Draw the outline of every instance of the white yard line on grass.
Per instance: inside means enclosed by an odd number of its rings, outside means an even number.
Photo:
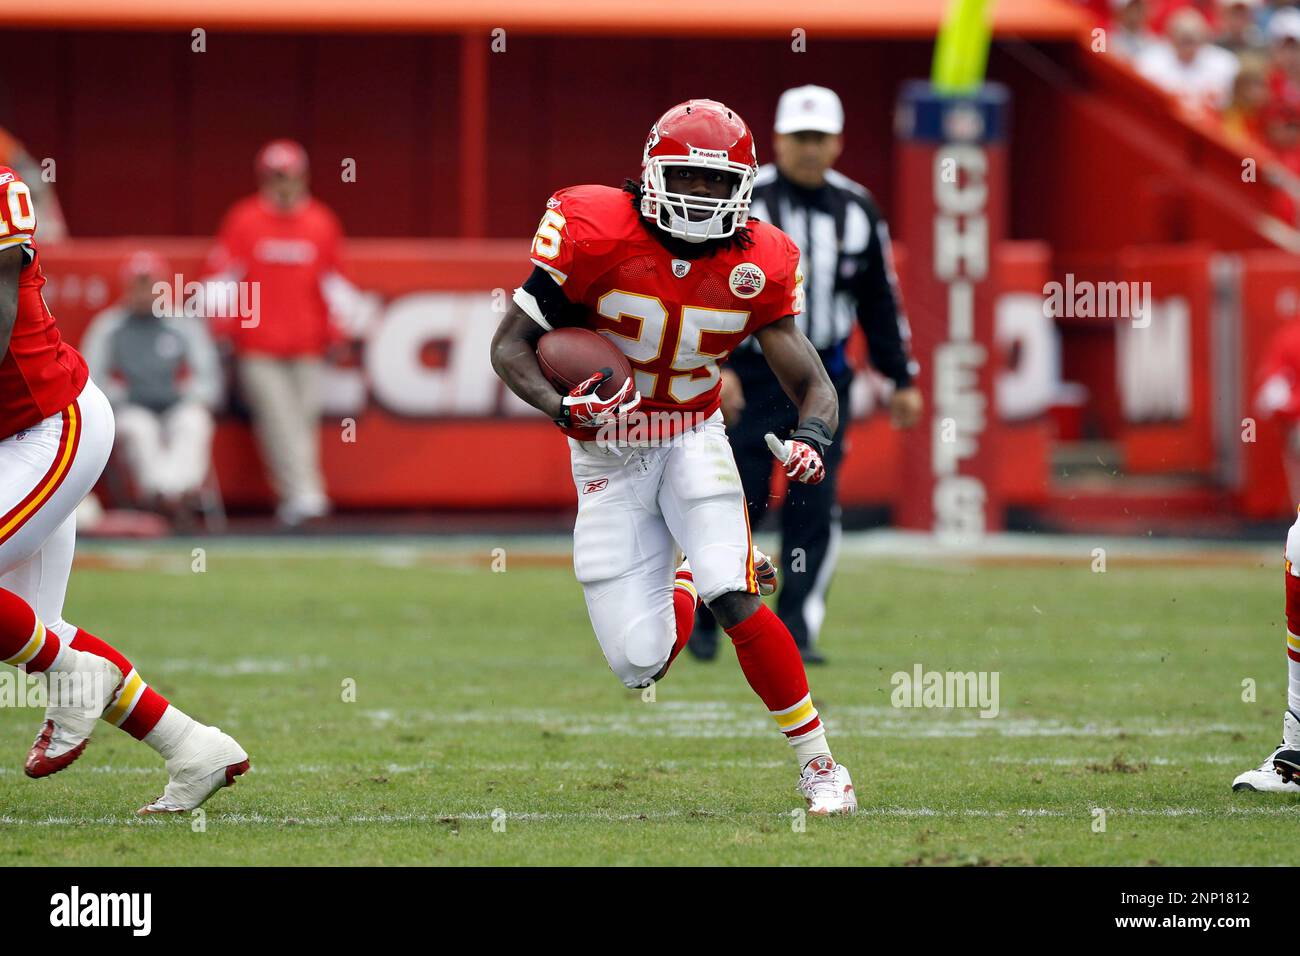
[[[335,764],[289,764],[259,763],[251,766],[250,775],[295,776],[377,774],[398,775],[434,772],[459,772],[466,771],[504,773],[595,771],[630,774],[664,771],[713,770],[779,770],[792,768],[791,760],[767,760],[699,758],[691,760],[674,759],[639,762],[584,761],[490,762],[426,762],[407,764],[358,765],[346,762]],[[973,767],[993,764],[1009,766],[1100,766],[1106,769],[1116,757],[1113,752],[1095,756],[1053,757],[1020,757],[1004,755],[944,762]],[[1124,754],[1125,764],[1170,767],[1194,765],[1232,766],[1249,764],[1249,759],[1232,755],[1205,755],[1181,758]],[[160,775],[165,772],[162,766],[79,765],[77,772],[101,775]],[[22,770],[12,767],[0,767],[0,776],[22,776]],[[887,757],[884,762],[897,765],[909,763]]]
[[[1297,804],[1290,801],[1280,804],[1218,808],[1190,807],[1084,807],[1077,809],[1030,807],[1001,809],[910,807],[860,807],[857,817],[901,819],[1000,819],[1041,818],[1091,820],[1093,809],[1104,809],[1107,815],[1116,817],[1221,819],[1267,817],[1295,817]],[[433,824],[448,825],[464,822],[491,822],[499,818],[501,814],[477,809],[463,812],[312,815],[281,816],[258,813],[230,813],[215,811],[209,815],[210,827],[227,825],[328,827],[362,824]],[[555,822],[580,821],[630,822],[693,818],[721,821],[748,819],[791,819],[792,811],[757,811],[721,812],[702,809],[613,813],[597,811],[540,812],[503,809],[507,826],[512,822]],[[0,816],[1,826],[167,825],[164,821],[112,816],[84,817],[63,815],[28,819],[7,814]]]
[[[406,728],[419,725],[526,725],[558,734],[579,736],[613,734],[655,738],[698,738],[715,739],[769,737],[774,733],[770,720],[750,706],[718,701],[674,701],[638,706],[635,710],[601,714],[594,720],[590,712],[571,712],[541,708],[502,708],[441,711],[418,709],[369,709],[361,712],[378,729],[394,726]],[[1258,729],[1248,725],[1218,723],[1136,721],[1121,725],[1083,722],[1074,724],[1029,717],[1000,716],[995,718],[937,716],[921,711],[903,711],[889,707],[827,707],[822,716],[833,737],[911,739],[973,738],[983,736],[1017,738],[1053,737],[1110,738],[1135,737],[1184,737],[1197,734],[1252,734]]]

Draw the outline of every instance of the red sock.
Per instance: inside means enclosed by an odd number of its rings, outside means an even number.
[[[664,670],[665,672],[688,642],[693,629],[698,601],[698,596],[693,584],[693,576],[690,571],[679,569],[675,578],[673,594],[674,611],[676,623],[676,638],[674,646]]]
[[[79,628],[70,645],[73,649],[106,658],[117,666],[123,674],[123,680],[113,701],[102,718],[117,726],[138,740],[142,740],[155,726],[169,705],[168,701],[144,682],[129,661],[117,649]]]
[[[0,588],[0,661],[17,667],[29,673],[40,673],[48,669],[58,656],[62,645],[57,635],[45,628],[37,618],[33,609],[13,592]]]
[[[789,738],[796,738],[817,730],[822,723],[812,703],[803,663],[791,634],[781,620],[766,605],[762,605],[757,611],[744,621],[726,630],[736,648],[737,658],[748,682],[767,707],[782,732]]]

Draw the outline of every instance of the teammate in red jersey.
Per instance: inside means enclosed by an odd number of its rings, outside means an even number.
[[[1282,741],[1258,767],[1242,772],[1233,779],[1233,791],[1249,791],[1300,794],[1300,514],[1288,532],[1284,554],[1285,636],[1288,675],[1287,708],[1283,716]]]
[[[801,415],[789,439],[768,435],[769,444],[793,481],[818,482],[825,473],[821,460],[839,419],[836,393],[815,351],[793,322],[802,300],[798,247],[780,230],[747,217],[757,163],[752,134],[737,113],[712,100],[690,100],[669,110],[652,127],[643,152],[641,179],[620,189],[590,185],[563,189],[551,196],[532,246],[533,269],[492,341],[492,366],[513,391],[567,431],[580,510],[574,532],[574,561],[595,633],[611,668],[627,687],[644,687],[663,678],[691,632],[697,600],[704,600],[732,639],[745,676],[794,748],[801,770],[799,788],[813,814],[846,813],[857,808],[849,771],[833,759],[810,692],[800,656],[788,629],[759,599],[760,583],[739,476],[721,420],[719,362],[752,334]],[[604,333],[625,353],[634,372],[635,389],[602,401],[590,380],[563,398],[543,378],[535,356],[538,338],[557,326],[582,326]],[[674,543],[687,557],[674,574]]]
[[[165,759],[170,778],[163,795],[140,810],[142,814],[192,810],[249,768],[248,756],[230,736],[190,718],[147,685],[120,651],[63,619],[63,605],[75,547],[75,510],[104,469],[113,443],[114,425],[110,403],[89,378],[83,358],[63,340],[41,294],[45,282],[35,238],[37,219],[28,188],[11,168],[0,167],[0,402],[0,661],[31,674],[47,674],[49,701],[44,723],[24,763],[27,776],[39,778],[61,771],[80,756],[98,719],[103,718],[156,749]]]

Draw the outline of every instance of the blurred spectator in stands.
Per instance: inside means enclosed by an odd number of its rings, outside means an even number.
[[[1257,24],[1256,12],[1262,5],[1262,0],[1224,0],[1222,8],[1221,26],[1215,40],[1217,45],[1241,57],[1247,57],[1263,51],[1267,48],[1267,38]]]
[[[1276,11],[1270,21],[1268,32],[1271,43],[1271,69],[1269,81],[1272,96],[1275,100],[1300,104],[1300,12],[1292,8],[1284,8]]]
[[[0,85],[0,165],[12,167],[31,190],[33,205],[40,210],[40,228],[43,245],[49,245],[67,237],[67,228],[63,213],[55,192],[52,178],[58,167],[44,164],[32,156],[20,140],[10,131],[14,125],[7,89]]]
[[[1211,35],[1216,34],[1220,28],[1220,0],[1153,0],[1153,8],[1149,22],[1150,28],[1158,35],[1166,35],[1169,30],[1170,21],[1179,12],[1190,9],[1201,15]]]
[[[1237,56],[1208,42],[1209,28],[1205,18],[1198,10],[1188,7],[1175,12],[1169,17],[1167,31],[1169,40],[1146,50],[1136,63],[1138,71],[1150,81],[1178,97],[1185,107],[1194,112],[1210,109],[1222,109],[1227,103],[1239,65]]]
[[[1277,11],[1281,9],[1291,8],[1295,6],[1296,0],[1265,0],[1255,11],[1257,25],[1262,32],[1268,36],[1272,18]]]
[[[1281,100],[1273,100],[1266,109],[1263,116],[1264,138],[1265,143],[1282,169],[1274,169],[1270,180],[1276,184],[1271,210],[1273,214],[1287,224],[1300,227],[1300,217],[1297,213],[1300,196],[1300,104]]]
[[[290,140],[274,140],[259,151],[255,164],[259,192],[236,203],[225,217],[208,264],[215,277],[256,292],[257,314],[251,318],[237,316],[214,325],[233,349],[240,391],[252,414],[255,433],[278,500],[277,517],[288,526],[327,514],[329,507],[320,466],[319,429],[322,376],[326,351],[341,344],[343,335],[330,316],[353,314],[364,297],[340,274],[341,225],[332,211],[308,193],[309,165],[304,147]]]
[[[1247,59],[1234,80],[1231,99],[1223,115],[1224,130],[1236,139],[1260,142],[1264,140],[1264,115],[1270,101],[1270,95],[1266,68],[1261,64]]]
[[[1109,38],[1109,48],[1127,60],[1135,61],[1148,49],[1159,44],[1159,39],[1148,27],[1149,7],[1147,0],[1110,0],[1115,15]]]
[[[122,299],[97,315],[89,326],[80,346],[93,376],[114,406],[118,439],[125,454],[134,485],[148,505],[175,516],[210,474],[214,411],[222,398],[221,374],[216,348],[200,319],[164,314],[154,290],[155,282],[172,280],[166,263],[153,252],[139,251],[130,256],[122,266]]]

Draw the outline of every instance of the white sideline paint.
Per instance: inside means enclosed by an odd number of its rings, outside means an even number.
[[[1268,568],[1276,564],[1277,546],[1255,542],[1202,539],[1001,533],[982,536],[978,551],[946,544],[927,533],[877,529],[844,533],[841,542],[841,557],[922,561],[948,557],[959,559],[982,556],[1035,559],[1050,558],[1077,559],[1086,566],[1092,559],[1092,548],[1105,548],[1108,562],[1122,561],[1124,557],[1214,560],[1235,564],[1263,561]],[[571,555],[572,535],[551,535],[460,535],[432,538],[425,536],[386,536],[321,539],[308,545],[294,538],[235,536],[203,543],[209,556],[222,555],[245,561],[280,562],[286,560],[338,559],[369,560],[379,565],[396,569],[421,567],[429,563],[441,570],[450,556],[485,566],[493,548],[503,547],[513,556],[564,558]],[[189,559],[176,557],[176,544],[87,540],[78,544],[78,555],[99,564],[130,568],[149,567],[189,574]],[[775,535],[763,534],[755,536],[760,548],[777,543]]]
[[[214,661],[202,658],[163,658],[149,664],[149,672],[166,673],[185,673],[196,672],[208,677],[240,677],[252,675],[278,675],[328,667],[332,664],[329,658],[320,655],[291,658],[239,658],[229,661]]]

